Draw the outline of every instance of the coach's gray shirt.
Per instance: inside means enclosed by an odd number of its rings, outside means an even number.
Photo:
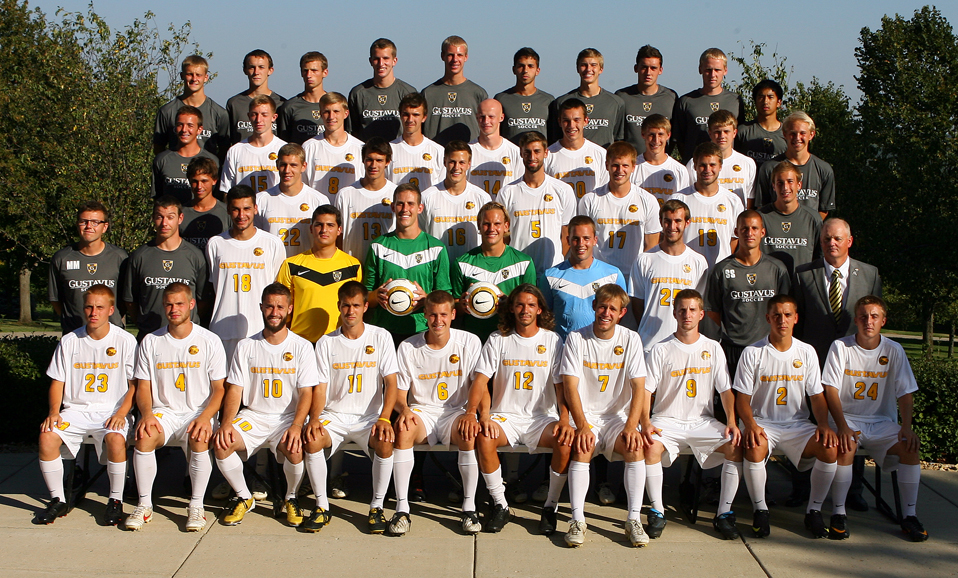
[[[722,324],[722,339],[742,347],[750,345],[766,336],[769,331],[769,325],[765,318],[767,301],[778,294],[787,294],[790,289],[790,278],[785,266],[777,259],[763,254],[761,260],[753,266],[743,265],[732,255],[716,263],[709,275],[705,299],[705,310],[720,313]]]
[[[112,289],[116,296],[116,310],[110,318],[111,323],[123,327],[118,287],[128,256],[126,251],[114,245],[106,243],[104,248],[98,255],[88,256],[80,252],[76,244],[65,247],[54,254],[49,267],[48,290],[48,297],[51,302],[59,302],[62,308],[61,327],[63,334],[69,333],[85,324],[83,292],[93,285],[102,284]]]

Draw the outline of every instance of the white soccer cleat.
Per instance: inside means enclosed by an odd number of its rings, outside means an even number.
[[[646,533],[640,520],[634,519],[628,519],[625,524],[625,532],[628,537],[631,544],[636,547],[645,547],[649,542],[649,537]]]
[[[564,538],[567,545],[574,548],[582,545],[585,541],[585,535],[587,527],[586,523],[584,521],[572,520],[569,529]]]
[[[188,516],[185,528],[189,532],[201,531],[205,528],[207,521],[204,509],[202,506],[195,507],[190,505],[187,510]]]
[[[144,524],[148,523],[152,520],[153,512],[152,508],[144,505],[137,505],[131,514],[125,519],[125,528],[128,530],[135,531],[141,529]]]

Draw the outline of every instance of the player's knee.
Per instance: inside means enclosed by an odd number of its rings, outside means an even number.
[[[41,454],[56,452],[58,452],[62,442],[61,438],[56,434],[50,431],[46,432],[41,432],[39,439],[39,450]]]

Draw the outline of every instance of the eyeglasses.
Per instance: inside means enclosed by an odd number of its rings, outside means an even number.
[[[84,227],[88,225],[93,225],[91,226],[96,227],[100,225],[109,222],[104,220],[86,219],[81,219],[77,221],[78,226]]]

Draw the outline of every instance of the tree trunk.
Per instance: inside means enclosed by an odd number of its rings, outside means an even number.
[[[20,270],[19,279],[19,300],[20,304],[19,323],[32,323],[31,306],[31,283],[30,285],[31,270],[25,266]]]
[[[947,358],[953,358],[955,341],[955,335],[956,325],[955,320],[952,320],[950,324],[949,339],[948,353]]]
[[[933,307],[929,306],[926,316],[925,335],[925,359],[929,361],[933,359],[934,349],[934,312]]]

